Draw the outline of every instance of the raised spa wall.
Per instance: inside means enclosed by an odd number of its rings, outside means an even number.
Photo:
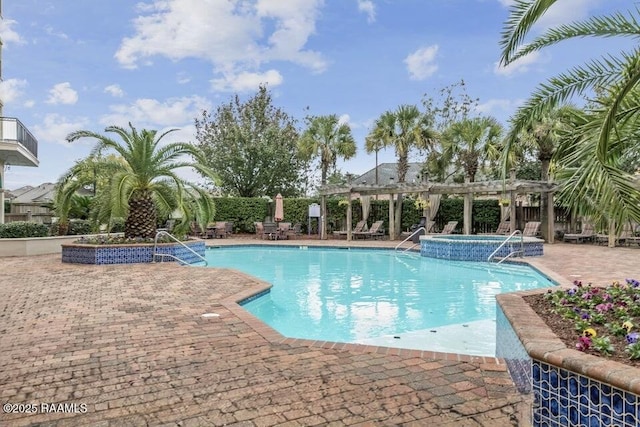
[[[67,263],[90,264],[102,265],[105,264],[116,264],[149,263],[153,261],[153,244],[138,244],[126,245],[122,244],[112,245],[92,245],[72,243],[62,245],[62,262]],[[195,263],[201,261],[195,254],[181,244],[173,243],[157,244],[157,254],[168,254],[180,259],[187,263]],[[205,241],[197,240],[199,241],[184,242],[185,245],[204,258],[205,252]],[[162,261],[175,261],[175,259],[168,257],[163,257]]]
[[[533,393],[533,402],[531,414],[532,425],[536,427],[549,426],[609,426],[632,427],[640,426],[640,369],[577,351],[566,346],[524,300],[523,296],[541,293],[540,289],[515,293],[496,295],[497,303],[496,323],[497,327],[496,352],[497,357],[503,358],[518,389],[524,393]]]
[[[424,236],[420,236],[420,252],[422,256],[433,258],[441,259],[465,261],[487,261],[488,258],[508,237],[461,235],[454,235],[449,237],[444,235]],[[526,257],[543,255],[543,240],[530,237],[524,237],[522,241],[522,246],[524,249],[524,256]],[[521,244],[520,237],[514,237],[506,244],[499,249],[495,256],[499,258],[506,257],[513,251],[520,250]]]

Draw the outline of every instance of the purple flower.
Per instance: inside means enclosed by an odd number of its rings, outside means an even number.
[[[567,294],[571,296],[575,295],[577,291],[577,289],[576,288],[572,288],[568,290],[567,289]]]
[[[626,335],[626,339],[629,344],[633,344],[639,341],[640,335],[638,332],[633,332]]]
[[[636,280],[637,279],[633,279],[627,278],[629,279],[626,279],[627,284],[636,288],[640,286],[640,281]]]
[[[581,315],[581,319],[586,320],[590,319],[591,318],[590,314],[586,311],[582,311]]]

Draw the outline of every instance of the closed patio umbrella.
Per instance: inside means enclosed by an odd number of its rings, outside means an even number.
[[[280,193],[278,193],[275,199],[275,207],[274,220],[277,222],[282,221],[284,218],[283,199]]]

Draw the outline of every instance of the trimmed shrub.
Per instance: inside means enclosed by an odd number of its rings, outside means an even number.
[[[45,237],[49,235],[49,227],[46,225],[23,221],[18,221],[4,224],[0,224],[0,238],[18,238],[41,237]]]
[[[68,235],[78,235],[91,234],[93,231],[92,223],[88,220],[71,220],[69,223]]]

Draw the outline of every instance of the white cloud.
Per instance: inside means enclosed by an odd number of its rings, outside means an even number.
[[[0,81],[0,99],[6,104],[13,102],[20,98],[22,94],[22,89],[27,86],[27,81],[20,79],[8,79],[6,80]]]
[[[277,71],[272,69],[262,73],[243,72],[239,73],[230,73],[226,74],[222,77],[211,80],[212,88],[217,91],[234,92],[242,92],[251,91],[257,89],[261,84],[265,84],[272,88],[281,84],[283,80],[282,75]]]
[[[118,84],[111,84],[113,85],[106,86],[104,90],[104,92],[109,94],[115,97],[123,97],[125,93],[124,92]]]
[[[323,0],[258,0],[254,2],[242,1],[160,0],[154,0],[138,10],[140,14],[133,22],[135,32],[133,36],[123,39],[115,56],[121,65],[127,68],[135,68],[140,63],[155,56],[163,56],[175,61],[187,58],[201,58],[213,64],[215,73],[223,75],[223,80],[233,80],[232,74],[260,74],[262,65],[271,61],[286,61],[299,64],[316,72],[322,72],[326,67],[326,62],[319,53],[304,48],[308,40],[315,31],[315,23]]]
[[[66,138],[69,133],[85,129],[89,126],[89,121],[85,118],[70,119],[59,114],[52,113],[46,115],[42,123],[33,126],[33,133],[39,142],[48,143],[55,143],[64,145],[70,147],[70,144],[66,142]]]
[[[543,61],[540,52],[533,52],[529,54],[516,60],[505,67],[501,66],[499,62],[494,62],[494,73],[500,75],[509,77],[517,73],[523,73],[529,71],[532,66]]]
[[[24,102],[23,106],[26,108],[30,108],[34,107],[36,103],[35,102],[34,100],[28,100]]]
[[[350,115],[345,113],[339,116],[338,121],[339,124],[345,124],[350,125]]]
[[[376,14],[375,6],[372,0],[358,0],[358,10],[366,14],[367,14],[367,20],[370,24],[371,23],[375,22]]]
[[[493,98],[495,99],[490,99],[483,103],[478,104],[475,109],[475,111],[481,114],[490,115],[501,115],[505,114],[510,115],[525,101],[522,99],[518,99],[514,100],[508,99],[503,99]]]
[[[4,45],[11,44],[9,43],[23,44],[25,43],[24,39],[12,28],[16,23],[16,21],[7,19],[0,19],[0,37]]]
[[[158,128],[179,126],[192,121],[199,115],[203,109],[211,110],[211,106],[210,102],[204,98],[197,96],[172,98],[162,102],[155,99],[139,99],[129,105],[121,104],[110,106],[111,113],[105,115],[100,118],[100,123],[106,126],[114,125],[121,126],[128,126],[129,122],[133,123],[137,128]]]
[[[185,84],[190,82],[191,80],[191,78],[188,73],[184,72],[180,72],[177,76],[177,83],[180,84]]]
[[[404,62],[407,66],[408,71],[412,80],[423,80],[434,74],[438,70],[438,65],[434,62],[439,48],[437,44],[429,46],[423,47],[410,54],[405,58]]]
[[[78,99],[78,95],[76,91],[70,87],[72,85],[68,82],[65,82],[54,85],[49,91],[50,96],[46,102],[50,104],[64,104],[71,105],[76,103]]]

